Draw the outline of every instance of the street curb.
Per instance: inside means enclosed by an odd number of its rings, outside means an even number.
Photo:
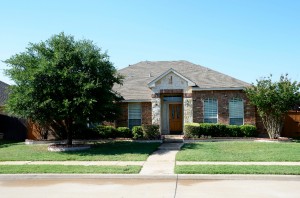
[[[163,180],[176,180],[178,177],[178,180],[261,180],[284,181],[300,181],[300,175],[250,175],[228,174],[220,174],[216,175],[208,174],[195,174],[191,175],[187,174],[155,175],[151,175],[129,174],[0,174],[0,180],[8,180],[43,179],[147,179],[152,180],[156,179]]]

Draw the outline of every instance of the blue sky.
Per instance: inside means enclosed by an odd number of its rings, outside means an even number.
[[[88,39],[92,40],[107,53],[117,69],[142,61],[173,60],[185,60],[202,65],[250,83],[254,82],[261,77],[273,74],[275,81],[282,74],[288,73],[291,79],[300,81],[300,1],[296,0],[183,0],[86,0],[18,0],[0,0],[0,60],[4,61],[14,54],[24,51],[30,41],[34,43],[45,40],[55,34],[62,32],[75,36],[75,39]],[[3,75],[3,69],[7,68],[4,63],[0,61],[0,80],[10,84],[13,82]]]

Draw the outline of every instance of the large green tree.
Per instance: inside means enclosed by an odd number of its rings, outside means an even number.
[[[6,74],[16,83],[12,86],[6,108],[12,114],[29,119],[43,126],[50,126],[55,129],[60,129],[67,135],[68,145],[72,144],[73,132],[81,125],[85,125],[89,122],[100,122],[106,120],[113,120],[118,110],[116,102],[122,98],[112,90],[113,84],[122,84],[122,77],[118,75],[107,54],[102,52],[101,49],[88,40],[75,40],[74,37],[60,33],[43,42],[34,44],[30,43],[25,52],[16,54],[4,62],[11,68],[6,70]]]
[[[280,135],[283,126],[285,114],[296,104],[299,103],[300,94],[299,93],[300,84],[295,81],[292,82],[288,77],[288,75],[282,75],[277,83],[272,81],[272,76],[267,77],[257,80],[257,84],[250,87],[246,89],[246,93],[251,103],[257,107],[257,111],[261,118],[270,138],[278,138]]]

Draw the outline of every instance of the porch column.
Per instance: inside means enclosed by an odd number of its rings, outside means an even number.
[[[183,106],[184,112],[184,124],[188,123],[192,123],[193,121],[193,101],[191,97],[185,97],[183,98],[183,102],[184,108]]]
[[[156,125],[160,125],[161,121],[161,103],[160,98],[152,98],[151,103],[152,101],[152,124]]]

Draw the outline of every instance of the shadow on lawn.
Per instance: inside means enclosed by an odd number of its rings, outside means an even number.
[[[202,147],[204,147],[204,145],[200,143],[187,143],[189,144],[184,144],[182,148],[180,149],[183,150],[194,149],[198,149]]]
[[[6,148],[4,147],[14,146],[20,143],[20,141],[16,141],[4,140],[0,140],[0,148]]]
[[[91,149],[84,150],[80,151],[62,152],[62,153],[69,154],[67,155],[73,154],[81,156],[85,156],[104,155],[114,155],[129,154],[127,153],[134,154],[150,154],[156,150],[160,144],[161,143],[145,143],[125,142],[111,142],[107,143],[97,143],[91,146]]]

